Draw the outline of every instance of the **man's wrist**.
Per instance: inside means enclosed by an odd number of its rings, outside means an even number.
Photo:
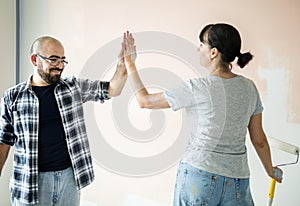
[[[108,100],[110,99],[109,90],[109,86],[110,82],[104,81],[100,81],[100,95],[101,93],[100,100],[102,104],[105,101],[103,100]]]

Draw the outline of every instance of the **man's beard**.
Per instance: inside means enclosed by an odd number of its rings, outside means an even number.
[[[61,72],[60,74],[51,75],[51,71],[53,70],[57,70],[62,71],[62,69],[57,68],[49,69],[49,73],[45,72],[44,71],[43,69],[39,68],[37,69],[38,73],[43,80],[47,83],[50,84],[54,84],[58,82],[61,76]]]

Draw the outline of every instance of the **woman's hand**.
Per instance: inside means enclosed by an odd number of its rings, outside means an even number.
[[[123,55],[127,71],[128,71],[129,80],[133,89],[138,103],[141,108],[154,109],[164,108],[168,108],[170,107],[167,101],[164,96],[163,92],[156,93],[152,94],[149,94],[142,81],[140,77],[137,69],[135,63],[135,61],[137,57],[136,52],[136,48],[132,34],[127,31],[128,32],[124,33],[122,47],[124,51],[124,55]]]
[[[131,33],[130,34],[128,30],[125,34],[124,32],[122,47],[122,50],[124,50],[124,57],[125,63],[126,65],[134,63],[132,64],[134,64],[137,57],[136,51],[136,47],[134,43],[134,39]]]
[[[283,172],[280,168],[276,167],[273,167],[273,170],[271,174],[270,173],[270,177],[275,179],[276,181],[280,183],[282,182],[282,178]]]

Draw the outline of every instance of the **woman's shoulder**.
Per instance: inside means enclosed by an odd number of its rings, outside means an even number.
[[[203,77],[195,78],[191,79],[190,81],[200,86],[209,87],[213,85],[220,84],[222,83],[223,79],[219,77],[215,76],[205,76],[207,77]]]
[[[206,77],[197,77],[189,79],[185,82],[191,85],[192,86],[201,87],[205,87],[209,85],[210,84],[210,80]]]
[[[249,85],[249,86],[256,87],[256,86],[253,80],[247,77],[240,75],[239,76],[239,77],[241,80],[242,81]]]

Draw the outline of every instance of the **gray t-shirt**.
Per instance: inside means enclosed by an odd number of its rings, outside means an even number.
[[[239,75],[233,78],[225,79],[219,77],[213,76],[191,79],[184,82],[176,88],[164,92],[164,95],[170,106],[174,111],[185,108],[187,113],[191,132],[188,146],[183,157],[182,162],[186,162],[197,168],[213,173],[234,178],[248,178],[250,174],[247,159],[247,149],[245,143],[247,129],[251,116],[257,114],[261,113],[263,109],[259,95],[255,85],[252,81]]]

